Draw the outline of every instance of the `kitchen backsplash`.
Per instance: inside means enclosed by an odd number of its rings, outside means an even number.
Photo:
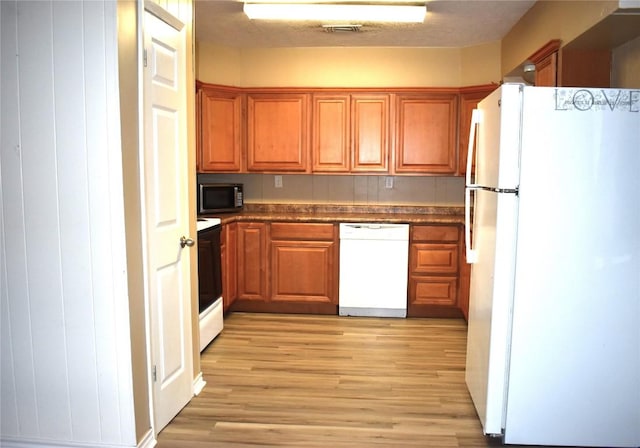
[[[443,205],[460,206],[464,204],[464,177],[416,176],[391,176],[377,175],[365,176],[343,175],[285,175],[263,174],[198,174],[199,182],[228,182],[244,184],[245,203],[302,203],[321,204],[406,205]],[[282,177],[282,188],[275,188],[276,175]],[[385,188],[390,177],[393,187]]]

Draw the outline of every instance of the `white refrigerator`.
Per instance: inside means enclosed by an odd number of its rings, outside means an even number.
[[[473,113],[468,160],[465,205],[467,220],[467,258],[471,265],[471,276],[466,371],[466,382],[486,435],[500,436],[505,444],[625,447],[640,447],[640,90],[529,87],[507,83],[483,100]],[[471,160],[476,162],[475,176],[471,176]]]

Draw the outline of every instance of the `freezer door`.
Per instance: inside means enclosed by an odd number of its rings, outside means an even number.
[[[474,186],[507,189],[513,189],[517,187],[519,180],[519,165],[522,93],[523,86],[513,84],[502,86],[478,104],[476,115],[477,126],[475,130],[476,137],[475,141],[476,145],[475,152],[471,157],[475,157],[476,163],[476,177],[474,183],[467,182],[468,186]],[[474,143],[470,140],[470,146]]]
[[[477,261],[472,265],[465,379],[482,425],[485,434],[501,435],[504,425],[504,416],[508,357],[514,270],[517,198],[516,194],[498,193],[483,190],[475,190],[475,198],[473,232],[473,243],[477,256]]]

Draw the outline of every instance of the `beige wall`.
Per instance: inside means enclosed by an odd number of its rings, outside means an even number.
[[[612,54],[613,65],[612,74],[612,86],[623,88],[631,88],[636,89],[640,88],[640,37],[626,43],[615,49]]]
[[[486,44],[462,48],[460,49],[461,57],[461,72],[459,86],[465,86],[483,84],[493,82],[498,82],[502,79],[501,70],[501,41],[496,41]]]
[[[393,176],[393,188],[385,189],[385,176],[381,175],[362,176],[342,175],[283,175],[283,188],[274,188],[274,174],[202,174],[198,176],[200,181],[217,182],[236,182],[244,184],[245,202],[250,203],[300,203],[366,205],[448,205],[459,206],[464,204],[464,177],[409,176]]]
[[[221,46],[205,42],[196,42],[195,49],[195,78],[203,82],[234,86],[242,86],[239,80],[242,80],[241,59],[241,54],[240,49]]]
[[[576,1],[540,0],[533,6],[502,40],[501,54],[502,60],[501,65],[502,75],[507,74],[516,68],[538,49],[553,39],[559,39],[565,44],[571,41],[617,9],[618,1],[609,0],[599,1]]]
[[[467,48],[295,48],[235,49],[199,42],[197,46],[197,57],[196,78],[203,82],[244,87],[419,87],[455,87],[496,82],[500,80],[500,43],[496,42]]]

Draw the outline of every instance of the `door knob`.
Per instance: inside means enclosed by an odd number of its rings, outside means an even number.
[[[182,236],[180,239],[180,245],[183,249],[186,246],[192,247],[195,243],[193,239]]]

